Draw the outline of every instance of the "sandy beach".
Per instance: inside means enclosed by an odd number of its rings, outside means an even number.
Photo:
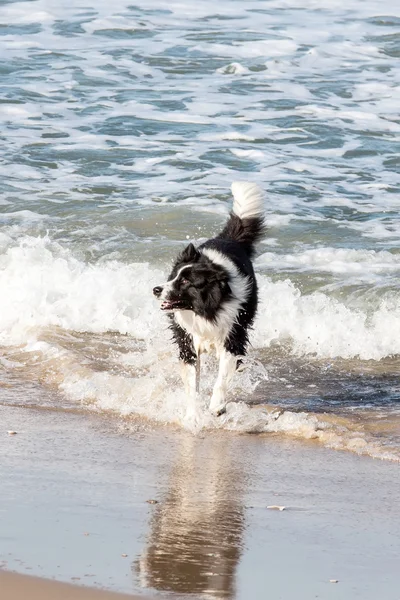
[[[372,600],[377,598],[398,599],[398,560],[400,549],[400,521],[398,464],[326,449],[314,442],[305,443],[267,435],[240,435],[224,432],[205,432],[196,436],[175,428],[150,427],[146,422],[122,420],[102,415],[0,406],[0,415],[3,431],[0,437],[1,512],[0,565],[3,569],[117,592],[136,593],[168,592],[173,597],[215,597],[264,599],[267,591],[273,598],[306,600],[311,597]],[[267,508],[278,505],[286,510]]]
[[[90,588],[79,587],[68,584],[41,579],[34,577],[12,573],[0,570],[0,583],[1,597],[5,600],[11,599],[16,600],[25,600],[27,597],[30,600],[53,600],[56,598],[60,600],[138,600],[137,596],[116,593]]]

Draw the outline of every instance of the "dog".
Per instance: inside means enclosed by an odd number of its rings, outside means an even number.
[[[210,403],[209,409],[214,416],[220,416],[226,409],[228,387],[236,370],[245,354],[249,340],[249,332],[255,317],[258,303],[257,284],[252,262],[256,242],[262,237],[265,228],[262,191],[256,184],[245,182],[234,182],[231,187],[234,199],[232,211],[223,230],[215,237],[196,248],[191,242],[177,257],[168,280],[164,285],[154,287],[153,293],[161,302],[161,310],[168,312],[173,338],[179,349],[179,356],[182,366],[182,377],[188,399],[187,417],[197,419],[201,353],[215,350],[219,361],[219,368]]]

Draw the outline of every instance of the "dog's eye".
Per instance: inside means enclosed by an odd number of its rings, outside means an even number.
[[[184,284],[188,284],[190,283],[188,279],[184,278],[182,278],[181,283]]]

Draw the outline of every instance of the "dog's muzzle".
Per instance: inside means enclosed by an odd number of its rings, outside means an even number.
[[[157,286],[153,288],[153,293],[155,297],[159,298],[161,296],[163,289],[163,287],[159,286]]]

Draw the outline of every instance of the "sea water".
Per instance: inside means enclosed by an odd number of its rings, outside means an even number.
[[[400,461],[400,217],[400,117],[400,8],[387,0],[251,1],[133,0],[35,0],[22,2],[7,0],[0,4],[0,355],[1,365],[0,400],[4,404],[104,411],[127,422],[140,418],[149,425],[188,427],[177,356],[165,318],[152,294],[152,287],[164,281],[175,256],[189,240],[197,243],[219,232],[231,208],[230,184],[235,180],[253,181],[263,187],[268,231],[255,260],[261,301],[244,370],[234,378],[226,415],[215,419],[206,411],[217,367],[213,357],[205,357],[202,367],[202,427],[244,432],[264,432],[317,440],[330,447]]]

